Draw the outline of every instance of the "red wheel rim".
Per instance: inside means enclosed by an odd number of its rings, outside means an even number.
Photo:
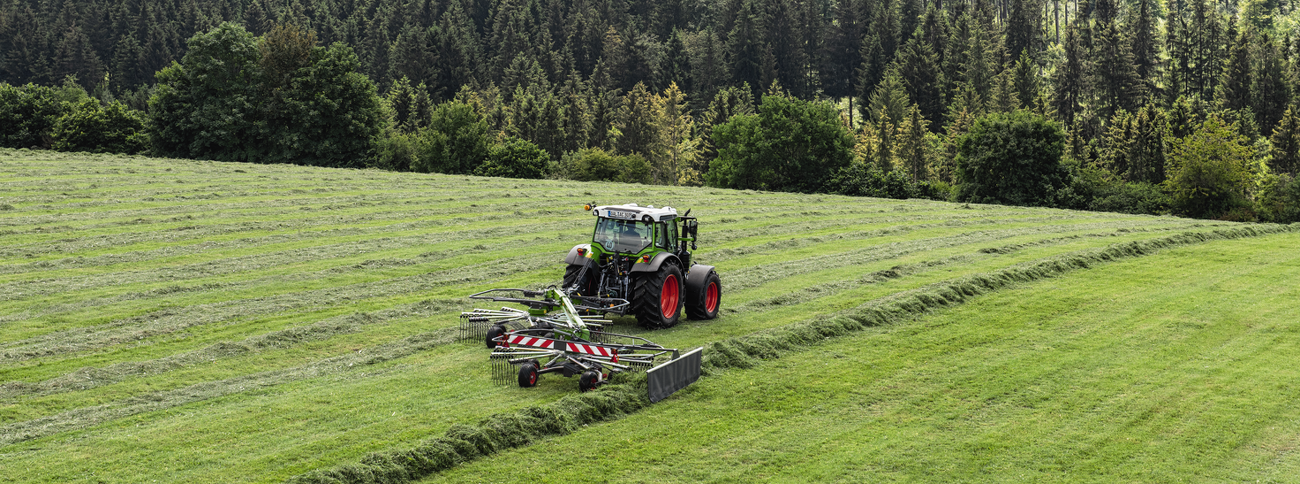
[[[530,386],[535,385],[536,382],[538,377],[538,374],[536,370],[534,370],[529,372],[529,384]]]
[[[705,298],[705,306],[706,312],[711,313],[715,312],[717,310],[719,299],[719,290],[716,283],[711,283],[707,286]]]
[[[661,311],[665,319],[672,318],[676,313],[679,300],[679,285],[676,275],[670,273],[664,282],[661,293]]]

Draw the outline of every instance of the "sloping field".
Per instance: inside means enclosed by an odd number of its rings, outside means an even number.
[[[893,419],[914,423],[913,450],[929,439],[955,446],[941,432],[973,424],[960,405],[943,407],[951,419],[945,428],[919,399],[966,402],[983,393],[949,384],[980,379],[979,359],[958,357],[997,348],[1001,359],[1042,366],[1035,376],[1072,361],[1052,359],[1016,320],[993,317],[1006,307],[1041,315],[1076,314],[1080,332],[1098,332],[1087,312],[1064,306],[1038,310],[1017,306],[1048,283],[1022,288],[1015,283],[1070,273],[1052,281],[1083,307],[1108,297],[1139,295],[1142,284],[1163,289],[1158,263],[1148,279],[1098,276],[1118,259],[1145,261],[1169,248],[1237,247],[1245,241],[1276,241],[1241,250],[1266,264],[1285,262],[1266,255],[1295,246],[1296,234],[1252,237],[1290,229],[1170,218],[912,201],[629,185],[513,180],[0,150],[0,407],[0,468],[15,481],[198,482],[277,481],[322,468],[344,476],[371,451],[389,457],[495,415],[571,404],[577,381],[547,376],[532,390],[492,384],[483,346],[454,340],[458,312],[473,307],[463,295],[493,287],[537,287],[558,282],[567,248],[590,237],[592,218],[580,204],[631,202],[689,208],[701,219],[699,261],[716,265],[722,277],[724,313],[717,321],[684,323],[646,336],[669,347],[705,346],[710,375],[677,397],[608,425],[554,432],[563,460],[583,456],[582,443],[594,433],[632,445],[623,479],[639,480],[637,458],[656,463],[677,479],[690,480],[712,461],[677,458],[691,445],[669,446],[670,439],[692,438],[667,430],[713,412],[746,415],[746,391],[787,399],[791,433],[810,422],[801,406],[832,415],[862,409],[855,426],[887,428]],[[710,448],[761,467],[787,464],[750,458],[758,437],[748,422],[734,422],[738,437]],[[929,326],[959,314],[1007,327],[963,338]],[[451,470],[500,474],[511,456],[544,449],[527,447]],[[884,451],[862,457],[860,468],[827,468],[828,479],[889,464]],[[892,324],[979,294],[991,294],[920,323]],[[791,341],[816,342],[810,333],[850,335],[809,350],[792,349]],[[1087,421],[1089,408],[1080,403],[1058,417]],[[953,346],[940,360],[934,358],[927,337]],[[1079,277],[1095,277],[1091,291],[1070,292]],[[1122,333],[1136,321],[1117,316],[1105,321]],[[731,434],[725,421],[703,430],[709,435]],[[614,395],[635,387],[636,381],[595,392]],[[1018,417],[984,411],[994,426]],[[789,438],[774,443],[796,448],[817,442]],[[953,472],[972,472],[953,449]],[[920,372],[921,388],[893,370]],[[1017,346],[989,346],[1009,335],[1022,338]],[[703,478],[741,478],[720,467]],[[646,334],[625,319],[619,331]],[[1079,358],[1099,356],[1078,345]],[[1031,380],[1043,393],[1057,387]],[[1214,275],[1192,270],[1192,279]]]

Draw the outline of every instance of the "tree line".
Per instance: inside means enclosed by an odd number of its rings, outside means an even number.
[[[6,118],[4,146],[153,153],[180,157],[531,177],[539,176],[903,197],[910,196],[1241,219],[1288,220],[1296,197],[1298,126],[1294,114],[1300,69],[1296,10],[1290,1],[1014,0],[755,0],[690,1],[548,0],[177,0],[99,1],[9,0],[0,4],[0,118]],[[1046,169],[996,165],[976,137],[1037,136]],[[1237,149],[1209,154],[1188,147],[1214,136]],[[1002,181],[1037,189],[1005,191]],[[1182,200],[1187,192],[1216,202]],[[1032,173],[1041,178],[1022,183],[1014,177]],[[1200,155],[1215,167],[1187,162]],[[1188,166],[1200,167],[1194,184]]]

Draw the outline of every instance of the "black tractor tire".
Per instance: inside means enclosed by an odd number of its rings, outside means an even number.
[[[579,377],[579,392],[586,392],[595,388],[599,383],[599,373],[593,370],[587,370]]]
[[[532,363],[524,363],[520,368],[518,376],[518,383],[521,388],[528,388],[533,387],[537,384],[539,373],[538,367]]]
[[[498,343],[492,340],[506,333],[506,329],[500,324],[494,324],[487,331],[485,339],[486,346],[489,350],[497,347]]]
[[[682,316],[680,308],[684,289],[684,281],[681,271],[676,265],[664,263],[656,273],[644,273],[637,276],[634,282],[633,310],[640,325],[648,329],[660,329],[669,328],[676,325]]]
[[[579,290],[576,295],[589,296],[594,296],[597,291],[596,283],[597,279],[596,269],[589,269],[579,285]],[[585,265],[579,264],[570,264],[566,268],[562,284],[562,289],[570,287],[577,282],[578,277]]]
[[[686,297],[686,307],[687,315],[693,320],[706,320],[716,318],[720,310],[721,294],[720,278],[715,271],[710,271],[704,283],[701,287],[688,290]]]

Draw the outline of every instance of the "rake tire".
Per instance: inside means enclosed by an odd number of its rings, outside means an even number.
[[[518,383],[521,388],[527,388],[534,387],[537,382],[539,374],[538,367],[532,363],[525,363],[519,367]]]

